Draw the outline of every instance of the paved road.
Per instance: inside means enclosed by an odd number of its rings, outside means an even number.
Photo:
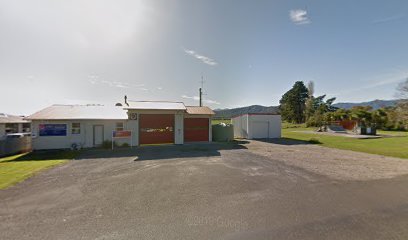
[[[192,239],[408,239],[408,177],[404,175],[386,179],[360,181],[332,178],[327,174],[319,174],[298,166],[287,164],[280,155],[274,156],[273,151],[264,156],[252,148],[259,143],[253,142],[236,146],[226,145],[198,145],[175,147],[152,147],[128,151],[122,150],[113,154],[108,151],[89,151],[79,159],[41,173],[22,183],[0,192],[0,239]],[[287,149],[288,153],[307,146],[288,145],[283,147],[275,143],[262,143],[263,148],[269,144],[271,148]],[[340,162],[342,156],[335,156]]]

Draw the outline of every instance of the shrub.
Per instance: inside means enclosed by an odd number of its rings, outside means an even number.
[[[109,149],[112,148],[112,141],[108,140],[104,140],[101,146],[101,147],[105,149]],[[117,147],[117,145],[114,141],[114,147]]]
[[[283,121],[285,122],[282,122],[282,127],[283,129],[294,128],[304,128],[307,126],[304,124],[296,124],[287,122]]]
[[[125,142],[125,143],[122,144],[121,147],[129,147],[130,145],[129,144]]]
[[[308,142],[312,144],[321,144],[321,143],[318,139],[314,138],[311,138]]]

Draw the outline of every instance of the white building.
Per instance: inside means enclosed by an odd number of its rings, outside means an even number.
[[[127,103],[123,106],[110,107],[99,105],[54,105],[35,113],[26,119],[32,120],[33,149],[52,149],[71,148],[74,144],[78,146],[86,148],[100,146],[105,140],[112,141],[113,137],[113,132],[130,131],[132,136],[127,138],[115,139],[114,141],[119,144],[126,143],[130,145],[136,146],[148,144],[181,144],[192,141],[211,141],[211,118],[214,112],[207,107],[186,107],[182,102],[160,102],[144,101],[136,102],[132,101]]]
[[[4,139],[8,134],[21,133],[30,133],[30,122],[26,120],[23,119],[23,117],[2,113],[0,113],[0,140]]]
[[[246,114],[238,116],[232,118],[232,123],[234,127],[234,137],[239,138],[253,139],[272,138],[281,138],[281,116],[274,114],[265,114],[259,113],[261,114]]]

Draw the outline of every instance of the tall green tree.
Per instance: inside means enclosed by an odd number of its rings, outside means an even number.
[[[408,77],[407,79],[399,84],[397,88],[397,95],[401,98],[398,104],[397,103],[396,112],[397,110],[399,120],[402,124],[405,129],[408,129]]]
[[[308,97],[305,103],[305,114],[306,122],[313,116],[315,112],[315,108],[314,104],[315,100],[314,95],[314,83],[313,81],[309,81],[308,84],[307,88],[308,90]]]
[[[308,98],[308,90],[302,81],[297,81],[290,90],[285,93],[282,97],[280,101],[280,109],[282,117],[284,120],[295,123],[303,123],[305,120],[305,103]]]
[[[372,114],[372,110],[373,110],[371,106],[355,106],[350,109],[351,119],[353,120],[357,120],[361,126],[370,126],[373,124],[372,119],[373,115]]]
[[[325,96],[327,95],[321,95],[321,96],[310,98],[308,99],[312,99],[311,104],[311,108],[308,113],[312,113],[308,118],[306,122],[308,126],[321,126],[327,124],[327,122],[330,117],[331,116],[325,116],[325,114],[330,112],[334,112],[337,108],[333,106],[333,102],[334,102],[336,98],[331,98],[324,101]]]

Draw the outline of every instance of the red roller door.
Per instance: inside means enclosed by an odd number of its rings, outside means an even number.
[[[141,114],[139,122],[140,144],[153,144],[170,143],[174,143],[174,120],[175,116],[171,114]]]
[[[209,141],[209,118],[185,118],[184,121],[184,142],[188,142]]]

